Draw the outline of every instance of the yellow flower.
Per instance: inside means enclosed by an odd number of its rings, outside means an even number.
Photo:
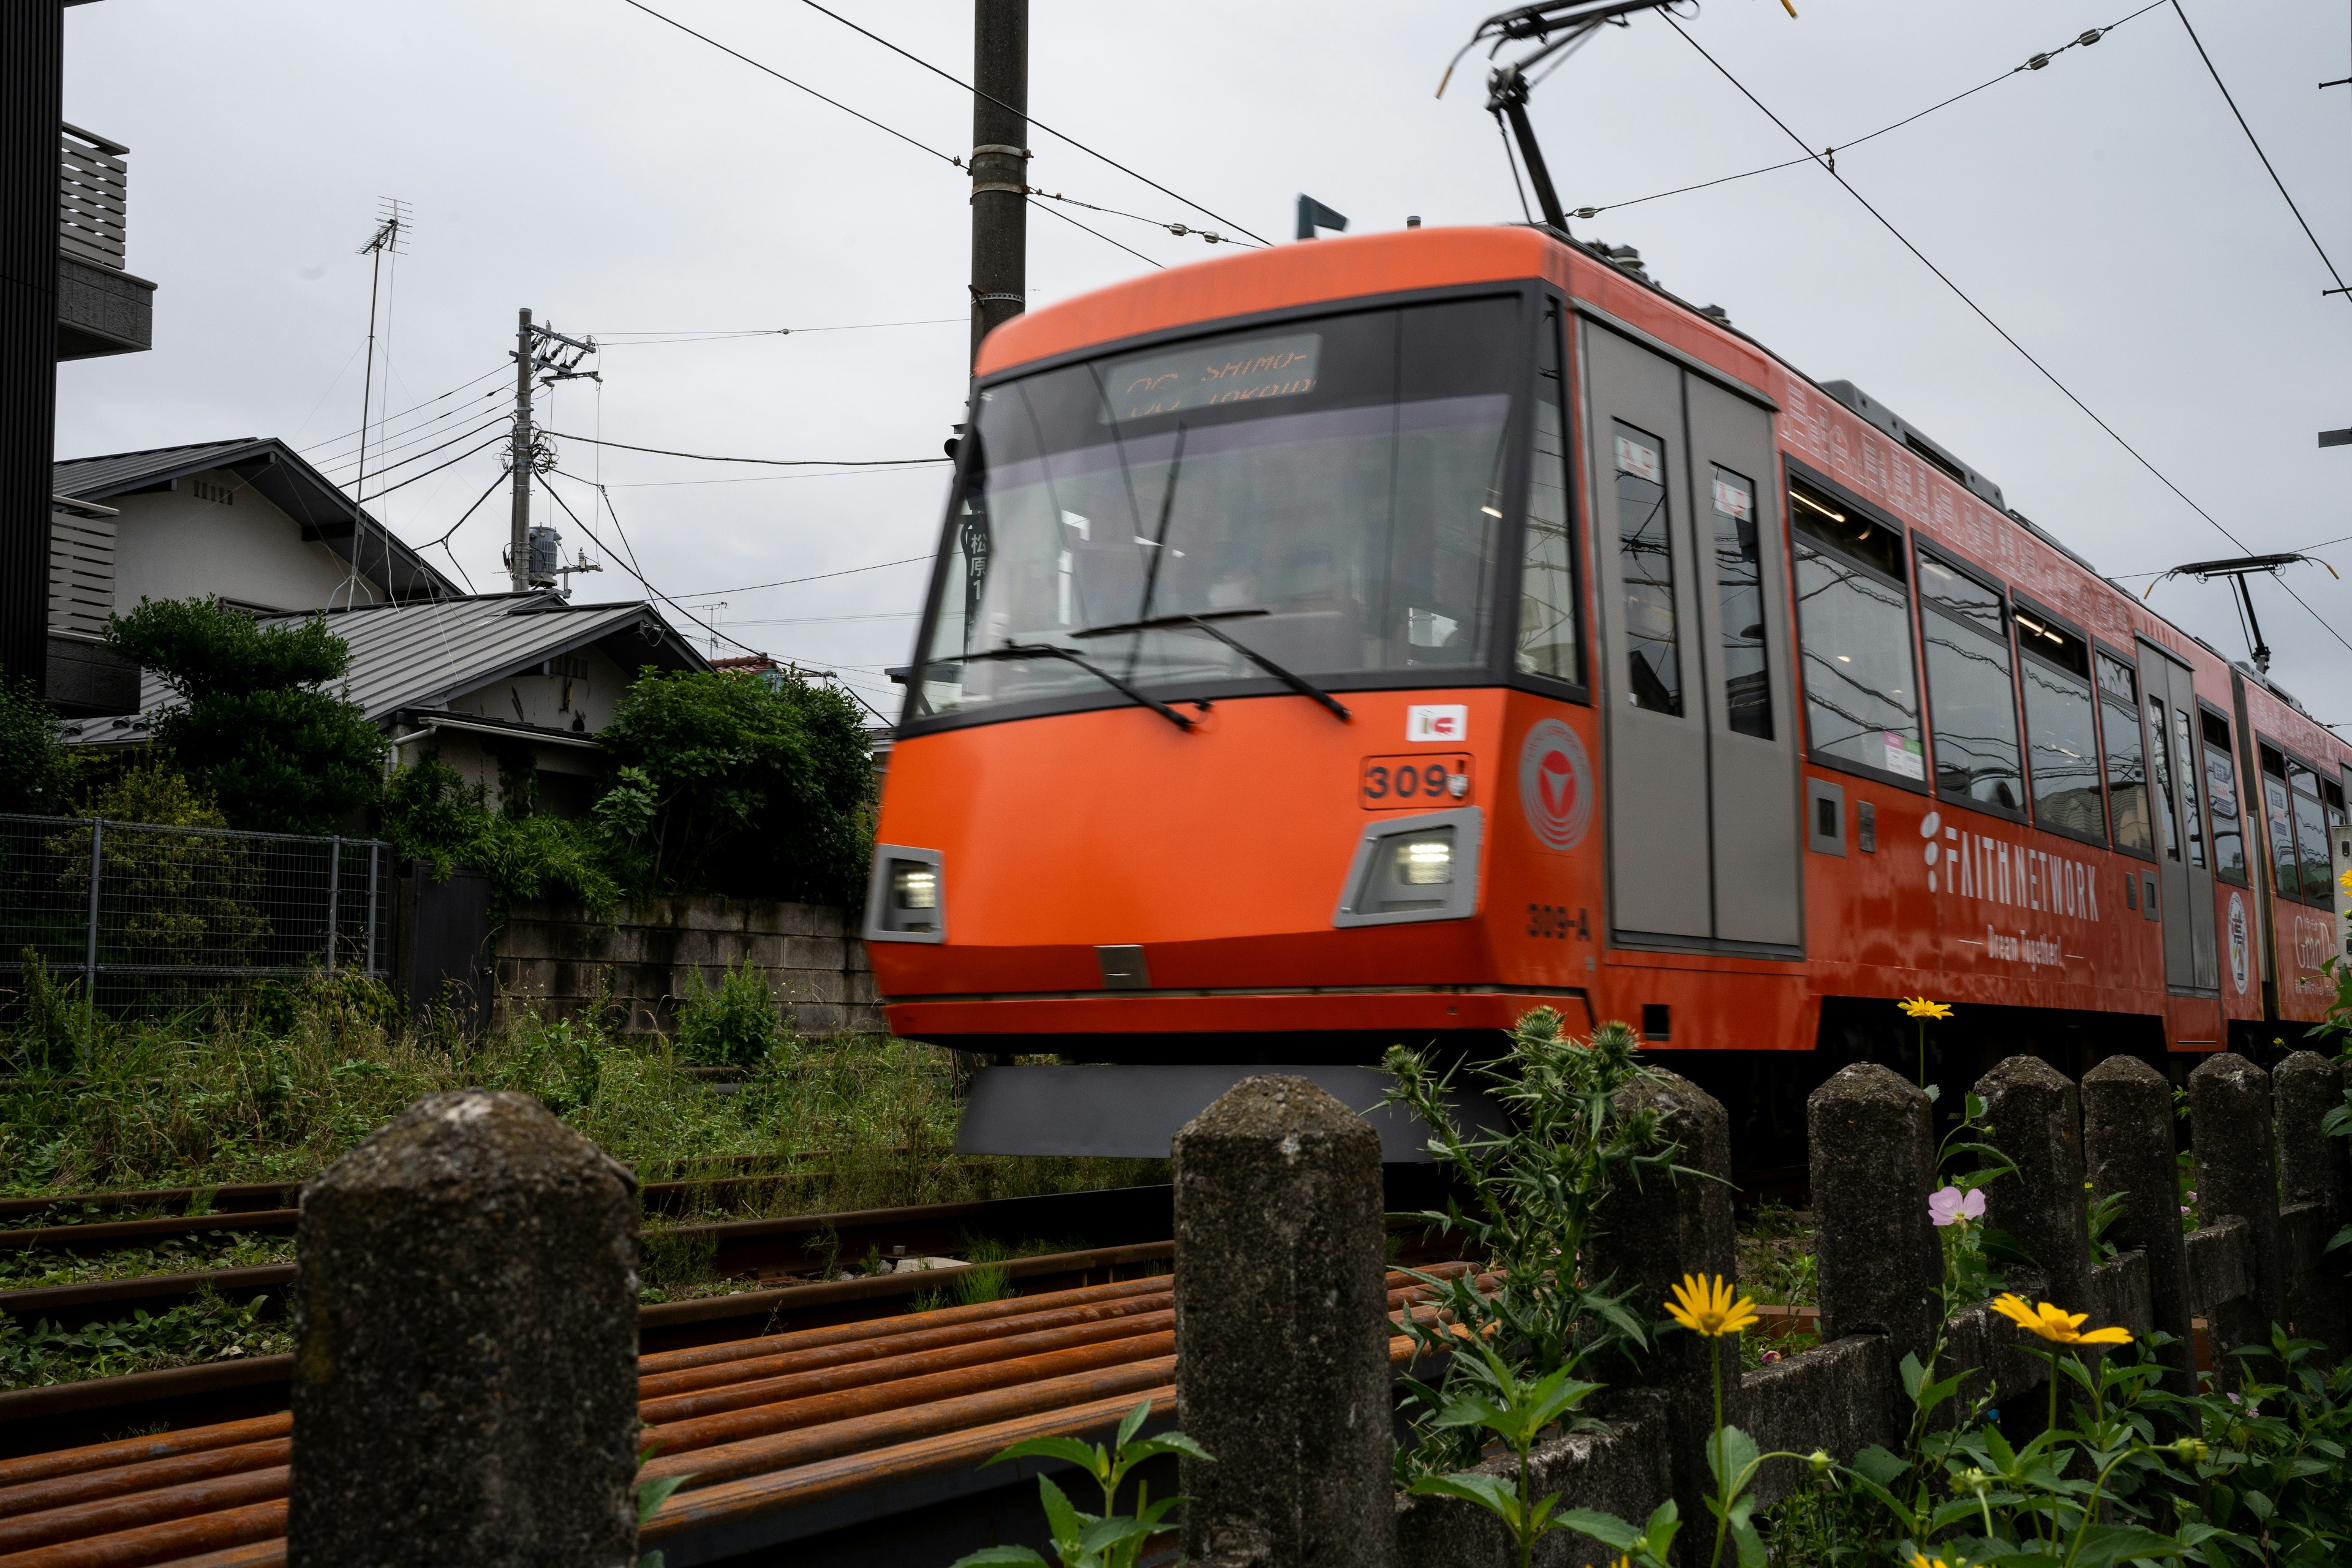
[[[1923,996],[1903,999],[1898,1004],[1906,1015],[1914,1018],[1942,1020],[1952,1016],[1952,1005],[1930,1001]]]
[[[2108,1327],[2083,1332],[2080,1326],[2086,1321],[2086,1313],[2067,1313],[2053,1303],[2044,1302],[2032,1308],[2015,1294],[2004,1294],[1990,1303],[1991,1310],[2050,1342],[2060,1344],[2119,1344],[2132,1342],[2131,1331],[2122,1327]]]
[[[1740,1331],[1758,1321],[1751,1300],[1743,1297],[1735,1301],[1732,1287],[1719,1276],[1704,1278],[1686,1274],[1664,1309],[1680,1326],[1709,1338]]]
[[[1930,1558],[1923,1552],[1916,1551],[1906,1568],[1948,1568],[1945,1559]],[[1956,1558],[1949,1563],[1949,1568],[1969,1568],[1964,1560]]]

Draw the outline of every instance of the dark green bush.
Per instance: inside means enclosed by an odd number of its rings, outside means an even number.
[[[501,919],[510,905],[564,896],[601,912],[617,902],[623,892],[611,869],[611,847],[595,824],[544,816],[517,816],[488,805],[485,786],[467,783],[457,771],[432,756],[394,774],[383,790],[383,830],[397,860],[422,859],[433,864],[436,875],[444,878],[459,863],[481,871],[492,882],[493,919]]]
[[[759,1064],[786,1036],[764,972],[757,970],[747,956],[740,968],[724,970],[718,986],[707,985],[698,971],[690,974],[678,1009],[677,1044],[680,1058],[694,1066],[746,1067]]]
[[[619,859],[624,884],[647,892],[698,891],[837,903],[861,901],[868,861],[875,787],[869,747],[856,704],[839,690],[790,675],[773,680],[739,673],[664,673],[648,668],[622,699],[602,737],[613,771],[597,811]]]
[[[264,627],[215,600],[142,601],[137,608],[109,622],[107,648],[158,674],[179,700],[154,717],[155,742],[199,790],[215,800],[233,826],[274,831],[330,832],[342,815],[374,803],[380,787],[385,740],[355,702],[320,689],[345,673],[351,661],[348,647],[318,616],[297,627]]]
[[[67,771],[55,716],[25,681],[0,681],[0,812],[41,815],[61,815],[66,811]]]

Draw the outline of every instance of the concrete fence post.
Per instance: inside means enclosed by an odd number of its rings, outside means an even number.
[[[427,1095],[302,1188],[292,1319],[296,1344],[288,1560],[292,1568],[421,1568],[449,1563],[626,1568],[635,1557],[637,1200],[634,1178],[526,1094],[469,1090]]]
[[[1305,1078],[1268,1076],[1245,1079],[1182,1128],[1173,1142],[1178,1409],[1181,1428],[1203,1446],[1215,1462],[1181,1461],[1184,1552],[1190,1558],[1321,1568],[1389,1568],[1394,1558],[1391,1403],[1385,1279],[1380,1139],[1364,1120]]]
[[[1937,1184],[1930,1101],[1916,1085],[1881,1065],[1862,1062],[1844,1068],[1813,1091],[1807,1103],[1812,1207],[1816,1217],[1822,1341],[1854,1334],[1885,1334],[1895,1363],[1909,1353],[1928,1360],[1941,1317],[1942,1257],[1926,1201]]]
[[[1599,1205],[1587,1275],[1612,1279],[1612,1290],[1629,1294],[1633,1314],[1644,1321],[1661,1321],[1670,1291],[1685,1274],[1717,1275],[1736,1281],[1737,1261],[1727,1110],[1715,1098],[1677,1074],[1661,1071],[1620,1091],[1614,1103],[1621,1118],[1654,1111],[1662,1136],[1680,1146],[1678,1163],[1701,1174],[1619,1184]],[[1624,1374],[1593,1373],[1612,1385],[1640,1384],[1658,1390],[1665,1401],[1670,1470],[1680,1516],[1686,1521],[1707,1521],[1704,1499],[1713,1489],[1705,1449],[1713,1427],[1711,1353],[1722,1354],[1725,1419],[1738,1425],[1743,1420],[1738,1342],[1668,1330]]]
[[[2240,1361],[2226,1352],[2245,1345],[2269,1345],[2272,1324],[2287,1322],[2284,1269],[2278,1234],[2278,1193],[2270,1077],[2253,1062],[2230,1052],[2210,1057],[2190,1074],[2189,1082],[2199,1219],[2208,1227],[2232,1215],[2246,1220],[2252,1293],[2212,1306],[2208,1312],[2216,1379],[2225,1389],[2238,1382]]]
[[[2294,1238],[2298,1244],[2287,1262],[2287,1287],[2293,1323],[2298,1336],[2321,1341],[2336,1359],[2352,1354],[2352,1324],[2348,1324],[2347,1268],[2352,1264],[2342,1253],[2324,1258],[2319,1251],[2352,1215],[2352,1141],[2321,1133],[2321,1121],[2332,1109],[2343,1103],[2347,1076],[2352,1076],[2352,1063],[2343,1068],[2306,1049],[2291,1054],[2273,1072],[2281,1198],[2284,1205],[2310,1205],[2314,1212],[2303,1217]]]
[[[2177,1340],[2159,1353],[2168,1369],[2162,1383],[2168,1391],[2185,1398],[2195,1392],[2190,1297],[2177,1192],[2171,1090],[2164,1076],[2137,1058],[2118,1055],[2086,1072],[2081,1085],[2087,1166],[2095,1194],[2102,1200],[2123,1194],[2122,1207],[2108,1235],[2121,1251],[2139,1250],[2146,1258],[2154,1327]]]
[[[1990,1182],[1985,1189],[1988,1224],[2006,1231],[2034,1259],[2044,1277],[2043,1298],[2071,1311],[2093,1311],[2084,1142],[2076,1084],[2034,1057],[2012,1055],[1978,1081],[1974,1091],[1986,1102],[1986,1142],[2014,1163],[2017,1174]]]

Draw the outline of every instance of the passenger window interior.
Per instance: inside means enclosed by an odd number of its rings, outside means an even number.
[[[1867,512],[1801,480],[1791,479],[1789,492],[1810,754],[1825,763],[1915,783],[1925,782],[1925,770],[1901,534]]]
[[[1548,305],[1538,356],[1539,384],[1534,409],[1532,458],[1526,520],[1516,664],[1520,672],[1581,683],[1575,552],[1572,542],[1563,405],[1559,307],[1555,300]]]
[[[2242,816],[2237,795],[2229,722],[2210,710],[2200,710],[2203,755],[2215,871],[2223,879],[2243,886],[2249,881]]]
[[[2094,660],[2100,701],[2105,764],[2116,847],[2147,856],[2154,853],[2153,831],[2149,817],[2145,751],[2140,730],[2137,673],[2131,666],[2100,650]]]
[[[2084,639],[2038,615],[2021,607],[2014,612],[2025,703],[2029,764],[2035,822],[2042,827],[2104,844],[2106,835],[2087,646]]]
[[[1923,552],[1918,556],[1922,605],[1921,629],[1930,698],[1937,790],[1946,796],[2021,815],[2023,799],[2015,696],[2002,592]]]

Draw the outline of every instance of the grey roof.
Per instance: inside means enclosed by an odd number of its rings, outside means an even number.
[[[327,622],[352,649],[346,692],[373,721],[383,723],[405,710],[440,707],[455,698],[568,652],[594,644],[632,674],[646,664],[670,670],[709,669],[708,660],[646,602],[569,605],[548,591],[354,608],[324,614]],[[147,737],[144,717],[134,719],[96,718],[68,722],[67,738],[83,743],[139,742]],[[154,673],[142,671],[141,713],[151,714],[172,698]],[[300,625],[308,615],[265,617],[264,626]]]
[[[351,562],[356,550],[359,574],[395,598],[457,595],[459,589],[280,439],[273,437],[245,437],[54,462],[52,489],[58,496],[88,502],[171,485],[188,476],[218,469],[231,470],[335,553]]]

